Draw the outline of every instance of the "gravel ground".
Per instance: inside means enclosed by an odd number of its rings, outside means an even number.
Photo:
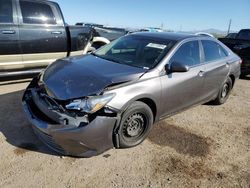
[[[98,156],[89,159],[65,157],[60,156],[46,148],[34,135],[22,111],[21,102],[22,94],[29,80],[10,81],[0,82],[0,187],[26,188],[31,187],[124,187],[240,187],[250,188],[250,79],[238,81],[227,103],[221,106],[204,105],[196,107],[172,117],[155,125],[148,139],[138,147],[125,150],[118,150],[112,149]]]

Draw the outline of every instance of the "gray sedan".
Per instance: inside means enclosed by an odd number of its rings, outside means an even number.
[[[88,55],[57,60],[31,82],[24,94],[23,101],[23,106],[35,132],[44,143],[54,150],[65,155],[88,157],[99,154],[111,148],[126,148],[133,147],[143,142],[149,133],[154,123],[193,106],[211,101],[215,104],[223,104],[228,99],[230,92],[239,76],[241,59],[219,41],[211,37],[172,33],[135,33],[121,38]]]

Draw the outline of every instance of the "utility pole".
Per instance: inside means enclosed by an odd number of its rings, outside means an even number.
[[[164,25],[162,21],[161,24],[160,28],[163,30]]]
[[[227,35],[228,33],[229,35],[231,28],[232,19],[230,19],[228,29]]]

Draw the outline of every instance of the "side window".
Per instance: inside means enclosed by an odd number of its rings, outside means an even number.
[[[228,56],[226,52],[221,45],[213,41],[207,40],[203,40],[202,43],[204,51],[205,59],[206,62],[212,61],[224,58],[224,57]]]
[[[194,66],[200,64],[200,56],[199,45],[198,41],[192,41],[190,42],[184,43],[177,51],[173,56],[170,61],[170,63],[175,62],[183,63],[184,64],[190,66]]]
[[[13,12],[12,1],[10,0],[0,0],[0,23],[13,23]]]
[[[226,48],[225,50],[219,43],[218,45],[220,50],[220,54],[222,58],[225,57],[227,57],[229,55],[227,51],[226,52]]]
[[[56,25],[56,19],[50,6],[46,4],[37,2],[25,1],[20,1],[20,6],[22,14],[23,19],[23,23],[30,24],[49,24]]]

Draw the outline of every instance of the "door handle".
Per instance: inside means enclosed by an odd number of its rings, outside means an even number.
[[[50,33],[53,34],[57,34],[58,35],[63,33],[60,31],[54,31]]]
[[[228,68],[230,66],[230,62],[226,62],[226,67]]]
[[[205,72],[206,71],[201,71],[197,74],[201,77],[203,77]]]
[[[17,33],[13,30],[4,30],[3,29],[2,34],[14,34]]]

